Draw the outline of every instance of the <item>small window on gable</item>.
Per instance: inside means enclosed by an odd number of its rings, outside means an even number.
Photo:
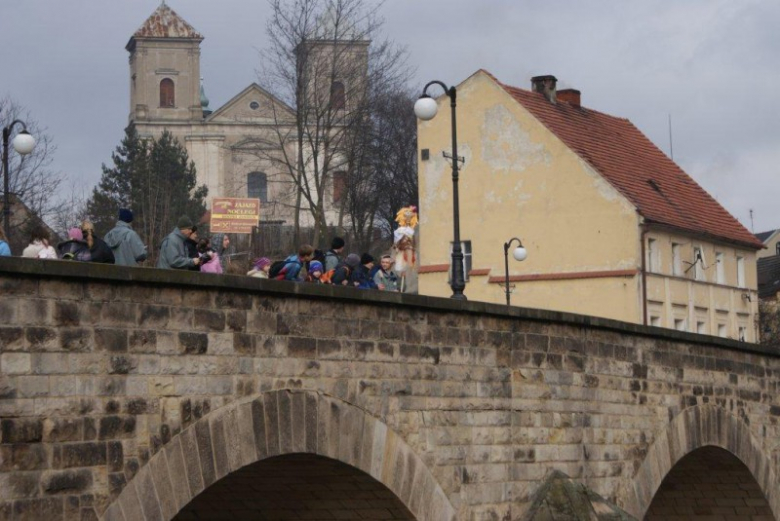
[[[175,96],[174,81],[168,78],[166,78],[160,81],[160,108],[171,108],[175,107]]]
[[[342,171],[337,171],[332,174],[333,203],[338,204],[342,202],[346,196],[346,172]]]
[[[268,202],[267,185],[267,175],[262,172],[250,172],[247,177],[247,196],[250,198],[256,198],[263,202]]]
[[[345,107],[345,88],[343,83],[338,81],[334,81],[331,86],[330,97],[330,102],[332,110],[343,110]]]

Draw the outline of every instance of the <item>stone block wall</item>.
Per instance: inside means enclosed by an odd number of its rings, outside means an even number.
[[[470,302],[257,280],[241,277],[0,258],[0,519],[170,519],[169,513],[191,501],[206,482],[201,469],[201,485],[178,490],[169,447],[216,461],[216,453],[237,454],[221,475],[262,457],[255,447],[249,457],[223,434],[213,436],[214,422],[230,413],[241,426],[242,404],[264,402],[263,414],[252,413],[252,421],[264,421],[265,442],[278,446],[279,454],[307,452],[328,456],[362,469],[402,498],[423,489],[431,496],[405,504],[417,519],[519,519],[544,477],[558,469],[641,518],[665,476],[678,460],[697,447],[715,445],[729,450],[749,468],[774,512],[779,512],[776,454],[780,406],[777,391],[780,357],[760,346],[580,316]],[[323,400],[340,412],[306,420],[295,404],[301,399]],[[139,496],[155,498],[154,515],[140,514]],[[338,430],[344,417],[360,432]],[[332,432],[325,441],[316,432]],[[209,431],[208,443],[197,435]]]

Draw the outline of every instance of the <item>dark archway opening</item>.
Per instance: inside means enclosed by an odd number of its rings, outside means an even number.
[[[415,520],[413,516],[401,501],[384,485],[359,469],[332,459],[310,454],[291,454],[267,459],[245,467],[225,477],[201,493],[175,517],[175,521],[206,520],[242,521],[247,520],[328,520],[342,519],[371,520]]]
[[[673,519],[679,521],[725,521],[737,519],[745,521],[762,521],[774,519],[769,504],[755,479],[748,468],[734,455],[720,447],[708,446],[696,450],[683,457],[671,470],[664,479],[651,504],[645,517],[645,521],[657,521]]]

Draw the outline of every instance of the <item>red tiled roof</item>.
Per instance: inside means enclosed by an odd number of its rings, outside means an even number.
[[[198,39],[202,40],[203,36],[199,33],[189,24],[167,5],[162,3],[132,36],[136,38],[179,38]]]
[[[570,148],[597,171],[634,205],[646,221],[737,243],[759,249],[764,246],[761,242],[629,121],[565,102],[551,103],[541,94],[502,84],[493,78],[499,85]]]

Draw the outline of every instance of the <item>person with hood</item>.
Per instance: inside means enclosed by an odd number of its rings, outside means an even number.
[[[66,260],[73,260],[85,262],[89,262],[91,258],[90,250],[84,241],[82,231],[78,228],[71,228],[68,232],[68,240],[62,242],[57,245],[57,253],[60,258]]]
[[[194,226],[191,220],[188,216],[184,215],[178,219],[177,226],[162,242],[157,267],[163,269],[189,269],[200,264],[200,256],[189,257],[185,243],[186,239],[192,235]]]
[[[229,235],[222,233],[214,233],[211,237],[211,246],[218,255],[222,270],[223,273],[227,273],[228,266],[230,257],[229,253],[230,245],[230,240]]]
[[[132,211],[128,209],[120,209],[117,223],[115,227],[106,234],[104,241],[111,249],[115,258],[115,264],[126,266],[136,266],[147,258],[147,249],[136,232],[131,228],[130,224],[134,217]]]
[[[86,220],[82,222],[81,229],[84,240],[89,250],[91,258],[91,262],[115,264],[115,258],[113,252],[104,241],[94,234],[94,227],[91,221]]]
[[[339,263],[335,270],[331,279],[331,283],[335,285],[349,285],[350,279],[354,270],[360,265],[360,256],[354,253],[348,254],[344,261]]]

